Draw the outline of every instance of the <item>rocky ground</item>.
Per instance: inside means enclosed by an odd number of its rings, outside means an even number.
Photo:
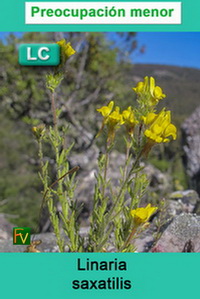
[[[195,211],[198,211],[200,200],[196,192],[192,190],[184,190],[186,191],[175,192],[170,195],[168,199],[166,199],[165,221],[160,228],[160,235],[157,234],[157,221],[159,217],[159,214],[155,217],[153,219],[150,226],[135,242],[136,247],[138,252],[200,252],[200,216],[195,215]],[[25,252],[26,246],[12,244],[12,229],[13,225],[6,220],[5,216],[1,214],[0,217],[0,252]],[[53,233],[43,233],[34,236],[34,240],[42,240],[42,243],[37,248],[42,252],[57,252],[58,248],[56,244],[55,238]],[[81,229],[82,235],[86,235],[88,230],[87,226]],[[109,251],[115,252],[115,248],[109,248]]]

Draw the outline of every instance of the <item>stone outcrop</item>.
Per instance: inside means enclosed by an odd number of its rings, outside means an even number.
[[[6,218],[4,214],[0,214],[0,241],[5,240],[6,240],[12,236],[12,230],[14,226],[14,225],[11,224]]]
[[[182,252],[185,244],[190,240],[193,244],[194,240],[196,245],[193,251],[200,250],[199,243],[197,242],[198,236],[194,239],[193,236],[195,230],[193,226],[188,224],[190,220],[195,222],[200,220],[200,217],[193,214],[196,212],[199,205],[200,201],[199,197],[196,191],[192,190],[186,190],[182,191],[177,191],[172,193],[166,198],[165,203],[165,208],[162,215],[158,214],[153,220],[149,228],[142,233],[139,238],[135,240],[135,244],[138,252],[146,252],[150,251],[157,252]],[[160,216],[162,216],[162,223],[160,229],[161,238],[158,241],[156,246],[154,237],[158,233],[158,229],[156,224]],[[171,226],[172,228],[177,225],[176,231],[179,236],[182,236],[177,239],[177,236],[171,236]],[[181,229],[186,226],[189,225],[187,235],[184,236],[184,231]],[[189,215],[182,217],[179,218],[180,215]],[[198,223],[199,228],[200,230],[200,222]],[[176,245],[174,247],[173,243],[174,241]]]
[[[168,206],[167,209],[167,213],[171,216],[173,217],[179,215],[184,212],[185,213],[195,213],[197,212],[197,208],[200,202],[199,196],[198,195],[196,191],[192,190],[185,190],[183,191],[177,191],[170,194],[168,199],[167,202]]]
[[[182,128],[182,142],[184,154],[183,159],[184,165],[186,169],[186,171],[190,181],[190,186],[191,188],[196,190],[200,195],[200,107],[198,107],[191,116],[186,119],[182,125],[181,130]]]
[[[189,252],[187,251],[194,252],[200,252],[200,216],[196,216],[195,214],[189,214],[183,213],[183,214],[176,216],[171,223],[164,232],[152,251],[155,252]],[[192,249],[186,249],[190,247]]]

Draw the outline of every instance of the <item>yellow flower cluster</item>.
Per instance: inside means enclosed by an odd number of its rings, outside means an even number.
[[[126,110],[125,110],[121,113],[120,114],[120,109],[117,105],[113,111],[114,103],[114,101],[112,101],[107,105],[109,106],[104,106],[96,110],[101,113],[104,119],[103,120],[102,130],[105,124],[107,126],[108,130],[108,138],[111,142],[112,141],[114,140],[115,132],[120,126],[124,124],[126,127],[128,133],[132,136],[133,136],[134,126],[138,123],[135,118],[134,113],[134,112],[131,106]]]
[[[161,88],[161,87],[155,85],[155,79],[152,77],[149,78],[147,75],[144,79],[144,81],[138,83],[135,88],[133,88],[137,95],[142,96],[144,96],[148,98],[148,103],[150,106],[154,106],[155,105],[162,99],[166,97]]]
[[[133,210],[131,210],[131,215],[133,218],[135,226],[139,226],[147,222],[152,215],[156,212],[158,208],[156,207],[152,207],[151,204],[149,204],[145,207],[137,208]]]
[[[145,77],[143,81],[138,83],[137,86],[133,89],[143,101],[146,101],[147,110],[143,111],[143,116],[142,117],[135,113],[134,109],[130,106],[125,110],[120,113],[120,109],[117,105],[114,109],[114,101],[112,101],[106,106],[102,107],[96,110],[101,113],[103,117],[102,127],[99,133],[100,133],[106,124],[108,131],[108,140],[113,141],[116,131],[121,125],[125,125],[127,132],[132,138],[134,134],[135,125],[140,124],[140,128],[143,128],[143,133],[147,139],[147,143],[145,149],[146,154],[155,143],[159,143],[163,142],[165,143],[170,141],[170,135],[174,141],[177,136],[177,130],[175,126],[171,122],[171,112],[164,109],[156,115],[154,107],[160,100],[166,97],[161,88],[155,84],[155,79],[152,77]]]

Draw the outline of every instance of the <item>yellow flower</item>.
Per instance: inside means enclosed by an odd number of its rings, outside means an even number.
[[[123,111],[122,114],[124,122],[128,132],[132,137],[133,135],[134,128],[135,126],[138,122],[135,118],[133,109],[130,105],[128,108],[128,109]]]
[[[143,118],[144,123],[149,127],[144,131],[144,135],[152,141],[158,143],[165,142],[169,142],[170,140],[168,137],[170,136],[175,140],[177,136],[177,131],[176,127],[172,124],[171,123],[171,112],[169,111],[165,111],[165,109],[163,109],[159,114],[151,113],[147,114],[147,116]]]
[[[63,39],[57,42],[57,43],[61,48],[65,47],[66,43],[66,41],[67,40]]]
[[[148,113],[146,117],[142,116],[142,119],[145,125],[149,125],[153,123],[153,122],[157,116],[158,115],[152,112],[151,112],[149,113]]]
[[[147,222],[149,219],[158,208],[156,207],[152,207],[151,204],[149,204],[145,207],[137,208],[138,209],[131,210],[131,215],[134,219],[134,223],[137,227],[138,226]]]
[[[35,133],[37,132],[37,127],[35,126],[33,127],[32,128],[32,132]]]
[[[145,85],[144,82],[138,82],[135,88],[132,88],[137,94],[144,93],[145,89],[145,87],[144,89]]]
[[[123,111],[122,114],[123,118],[125,122],[125,123],[129,123],[129,124],[133,125],[137,123],[137,121],[135,120],[133,108],[130,106],[129,105],[128,109]]]
[[[109,116],[112,111],[114,105],[114,101],[112,101],[107,105],[109,106],[104,106],[96,110],[101,113],[105,120],[108,116]]]
[[[65,54],[68,58],[69,57],[75,54],[77,52],[72,48],[71,43],[67,43],[65,47]]]
[[[44,124],[40,124],[40,125],[32,127],[32,131],[37,140],[38,140],[43,137],[43,136],[45,132],[45,126]]]
[[[56,43],[61,47],[61,64],[65,63],[68,58],[76,53],[76,52],[72,47],[70,42],[66,43],[66,40],[64,39],[61,40]]]
[[[165,95],[160,87],[155,85],[155,79],[152,77],[149,78],[147,75],[144,79],[144,81],[138,83],[135,88],[132,89],[140,96],[144,96],[149,98],[149,102],[150,106],[154,106],[155,105],[162,99],[166,97],[166,95]]]
[[[113,142],[115,137],[115,133],[116,131],[124,122],[122,114],[120,114],[120,108],[117,106],[113,112],[109,114],[109,116],[107,118],[105,123],[106,123],[108,130],[108,136],[107,141],[109,142]]]
[[[107,123],[109,127],[115,127],[119,125],[122,125],[124,122],[122,114],[120,114],[120,108],[117,106],[116,106],[114,111],[108,115],[106,122]]]

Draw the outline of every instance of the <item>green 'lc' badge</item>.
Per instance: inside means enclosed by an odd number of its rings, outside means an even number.
[[[58,44],[21,44],[19,47],[19,63],[20,65],[31,66],[54,66],[59,65],[60,61],[60,48]]]

